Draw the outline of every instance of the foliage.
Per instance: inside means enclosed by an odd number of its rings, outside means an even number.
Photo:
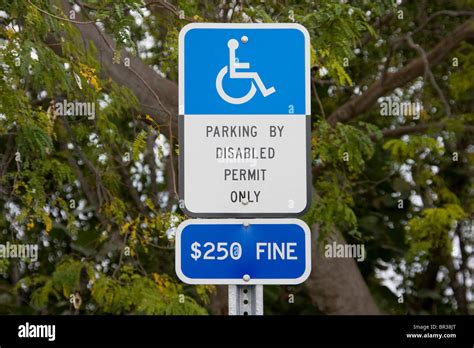
[[[405,117],[381,117],[378,103],[352,120],[333,124],[330,117],[344,104],[366,92],[385,73],[395,73],[420,55],[406,43],[406,34],[427,51],[466,19],[464,15],[431,15],[440,11],[467,11],[470,1],[434,2],[354,1],[189,1],[145,2],[141,0],[106,0],[82,1],[75,18],[56,1],[0,0],[0,245],[7,242],[39,245],[38,262],[0,258],[0,288],[9,290],[0,296],[0,313],[91,314],[205,314],[215,292],[214,286],[186,286],[177,279],[174,268],[174,234],[177,224],[186,218],[180,209],[175,192],[173,154],[178,154],[178,145],[170,146],[148,105],[139,102],[135,90],[128,89],[109,78],[102,60],[112,55],[115,68],[124,64],[121,49],[126,49],[165,78],[178,82],[178,37],[180,29],[189,22],[297,22],[308,28],[311,39],[313,201],[304,221],[318,228],[320,249],[331,233],[339,233],[350,243],[364,243],[368,260],[357,264],[379,306],[388,313],[460,313],[455,294],[450,295],[455,277],[445,267],[447,262],[463,265],[472,254],[466,246],[460,258],[452,252],[456,242],[472,247],[472,215],[474,204],[472,193],[472,130],[474,112],[472,103],[474,50],[472,44],[463,42],[444,63],[431,67],[436,86],[426,74],[395,89],[384,85],[384,97],[396,102],[419,100],[424,104],[420,119]],[[266,288],[267,313],[319,313],[311,296],[313,289],[304,286]],[[114,40],[106,55],[80,36],[77,21],[99,22],[99,32]],[[55,103],[78,101],[94,104],[95,117],[59,115]],[[391,268],[402,279],[388,290],[378,271]],[[441,282],[435,287],[425,285],[424,276],[434,267]],[[423,126],[428,130],[386,137],[387,131]],[[444,94],[452,110],[448,118],[439,90]],[[299,299],[291,306],[287,300],[289,291]],[[397,295],[403,291],[407,301],[399,304]],[[71,303],[71,296],[80,296],[81,304]],[[403,19],[398,18],[398,10],[403,10]]]
[[[309,223],[319,223],[320,227],[320,240],[322,241],[337,227],[348,231],[353,235],[358,236],[357,225],[357,219],[351,207],[354,203],[350,180],[355,179],[363,170],[366,162],[374,155],[374,145],[368,134],[362,129],[349,125],[338,123],[334,129],[326,121],[321,120],[314,125],[315,130],[312,137],[313,159],[319,167],[331,168],[335,171],[327,174],[315,181],[315,188],[318,195],[307,217]],[[361,123],[361,127],[368,129],[374,134],[378,131],[376,127]]]
[[[411,136],[408,140],[398,139],[393,139],[386,142],[383,146],[383,148],[389,150],[395,160],[402,163],[408,159],[412,159],[416,158],[425,152],[442,153],[442,148],[438,142],[434,139],[430,137],[426,136]]]
[[[450,91],[453,96],[456,100],[464,100],[466,101],[472,98],[471,91],[472,93],[472,82],[474,78],[474,72],[470,68],[474,63],[474,45],[466,43],[463,43],[454,54],[452,59],[457,59],[458,63],[461,62],[460,68],[453,72],[450,78]]]
[[[466,215],[462,208],[458,205],[454,204],[447,204],[440,208],[429,208],[424,210],[421,215],[410,220],[407,226],[407,238],[410,245],[409,256],[412,260],[416,256],[424,256],[431,255],[430,251],[434,249],[442,249],[446,255],[451,251],[452,245],[449,233],[454,226],[455,222],[463,219]]]
[[[90,288],[90,301],[85,307],[92,308],[100,308],[100,312],[114,314],[126,313],[147,314],[164,314],[168,315],[185,314],[205,314],[206,312],[191,298],[183,295],[182,304],[174,298],[178,294],[183,292],[182,286],[176,284],[166,276],[160,276],[156,273],[152,273],[153,279],[136,274],[131,266],[124,266],[117,280],[109,278],[105,274],[95,271],[91,264],[68,258],[58,264],[57,268],[51,277],[42,277],[38,279],[27,278],[20,281],[23,286],[33,287],[41,283],[43,284],[35,289],[31,289],[31,304],[34,308],[41,309],[47,306],[51,296],[68,308],[71,296],[77,293],[84,287]],[[96,309],[94,313],[98,313]]]
[[[357,44],[361,37],[361,33],[366,31],[375,36],[375,32],[367,21],[367,18],[360,8],[354,7],[349,4],[332,2],[322,2],[319,9],[308,14],[303,14],[296,16],[296,20],[307,27],[313,35],[312,40],[319,64],[325,66],[329,72],[340,85],[352,85],[352,81],[344,67],[344,58],[349,62],[354,56],[354,51],[350,48]]]

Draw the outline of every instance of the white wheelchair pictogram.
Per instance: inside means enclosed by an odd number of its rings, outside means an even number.
[[[250,63],[243,63],[236,61],[235,52],[239,46],[238,40],[233,39],[229,40],[227,45],[229,49],[229,66],[224,66],[219,72],[216,79],[216,88],[219,95],[222,99],[231,104],[244,104],[253,98],[256,92],[256,88],[252,80],[250,89],[247,94],[241,97],[231,97],[224,91],[222,83],[224,77],[230,70],[230,79],[251,79],[255,81],[263,96],[266,97],[272,94],[276,91],[274,87],[266,88],[257,72],[244,72],[236,71],[236,69],[250,69]]]

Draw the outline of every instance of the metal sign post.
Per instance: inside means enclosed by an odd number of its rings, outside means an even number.
[[[263,285],[229,285],[228,291],[229,307],[228,311],[229,315],[263,315]]]
[[[180,158],[179,183],[180,207],[187,215],[197,219],[186,220],[178,228],[176,234],[176,273],[182,281],[189,284],[229,284],[229,315],[263,315],[263,284],[298,284],[306,280],[310,271],[310,231],[304,222],[288,218],[302,215],[309,208],[311,200],[311,146],[310,39],[308,31],[301,25],[294,23],[192,23],[185,26],[179,33],[179,130]]]

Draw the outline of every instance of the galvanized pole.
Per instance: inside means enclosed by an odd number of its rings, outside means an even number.
[[[228,285],[229,315],[263,315],[263,285]]]

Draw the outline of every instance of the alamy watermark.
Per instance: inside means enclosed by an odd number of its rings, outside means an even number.
[[[18,338],[45,338],[49,341],[55,341],[56,333],[56,326],[53,324],[46,325],[31,324],[27,321],[24,325],[19,325],[18,330]]]
[[[13,244],[7,241],[6,244],[0,244],[0,258],[12,258],[29,259],[35,263],[38,259],[38,244]]]
[[[420,115],[423,109],[422,103],[418,101],[412,102],[405,102],[393,101],[392,98],[385,98],[380,104],[380,114],[383,116],[394,116],[411,117],[416,120],[420,118]]]
[[[338,243],[334,240],[333,243],[325,245],[325,252],[324,254],[326,258],[355,258],[359,262],[364,261],[366,257],[365,248],[364,244],[352,244]]]
[[[58,116],[65,116],[76,117],[80,116],[87,117],[87,119],[91,120],[95,118],[95,102],[88,102],[68,101],[65,99],[61,102],[57,102],[53,103],[54,112]]]

